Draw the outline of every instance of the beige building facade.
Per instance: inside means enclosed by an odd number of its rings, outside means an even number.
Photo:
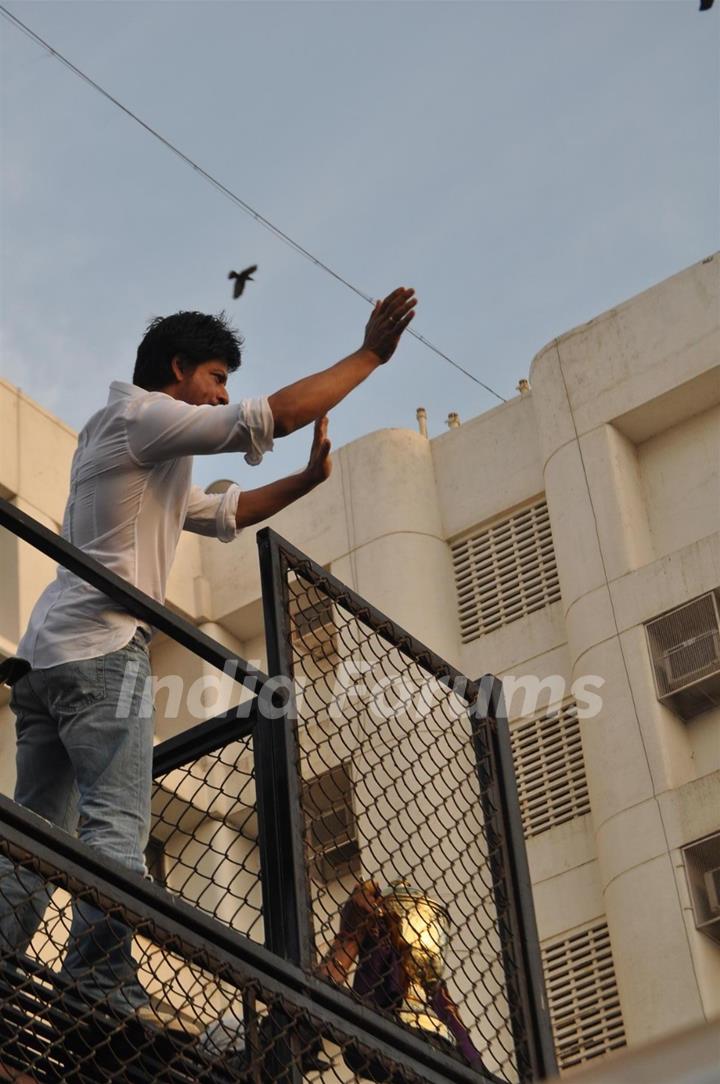
[[[372,433],[334,452],[335,469],[329,482],[272,520],[276,530],[471,678],[494,672],[504,679],[538,926],[560,1063],[566,1070],[621,1046],[641,1044],[720,1016],[720,904],[713,894],[713,870],[720,866],[720,630],[715,623],[720,595],[720,256],[699,263],[548,344],[532,361],[527,391],[434,439],[405,428]],[[190,534],[183,537],[170,581],[167,603],[237,653],[264,666],[264,638],[255,532],[250,529],[229,546]],[[56,531],[62,518],[76,434],[18,389],[0,381],[0,495]],[[0,652],[12,655],[39,592],[54,574],[53,564],[6,532],[0,532]],[[210,668],[159,636],[152,651],[156,676],[183,675],[183,699],[179,709],[166,689],[157,697],[157,738],[166,738],[227,706],[213,693]],[[0,789],[11,794],[13,738],[11,713],[0,692]]]

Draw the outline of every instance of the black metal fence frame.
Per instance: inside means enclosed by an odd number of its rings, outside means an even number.
[[[508,913],[509,923],[499,923],[505,979],[520,1079],[537,1080],[558,1073],[543,974],[521,816],[515,783],[509,730],[500,680],[491,675],[472,681],[272,529],[266,528],[258,533],[270,677],[291,678],[293,671],[290,647],[288,572],[301,572],[303,578],[326,592],[405,655],[450,688],[462,690],[470,705],[471,725],[481,792],[486,806],[486,823],[491,827],[497,809],[501,825],[496,837],[490,848],[493,884],[499,914]],[[292,793],[290,815],[285,818],[281,853],[287,868],[296,870],[292,895],[298,922],[292,934],[293,944],[301,947],[302,960],[308,959],[310,936],[307,909],[299,904],[306,899],[305,867],[299,852],[304,833],[298,793]],[[294,728],[297,713],[292,702],[286,713],[282,734],[277,736],[282,745],[281,763],[298,765],[298,753]],[[297,787],[298,769],[290,773]],[[488,763],[492,766],[489,772],[482,766]]]
[[[158,745],[154,751],[153,778],[252,734],[255,761],[265,946],[261,946],[93,851],[0,795],[0,833],[10,854],[32,852],[47,870],[60,869],[69,880],[96,890],[100,898],[132,915],[151,920],[173,946],[204,953],[220,965],[240,970],[333,1028],[339,1028],[435,1084],[475,1084],[485,1078],[400,1025],[361,1004],[311,972],[311,944],[307,906],[293,697],[280,718],[263,717],[261,691],[273,677],[290,677],[287,561],[303,566],[303,573],[352,605],[353,613],[412,659],[446,682],[467,680],[433,652],[269,528],[258,532],[269,676],[253,666],[0,497],[0,525],[106,595],[110,599],[253,691],[256,699],[199,724]],[[487,781],[502,812],[501,869],[492,870],[497,892],[506,893],[511,923],[500,928],[515,1046],[523,1081],[543,1079],[557,1072],[509,741],[499,681],[493,678],[467,683],[467,698],[484,707],[475,729],[479,762],[489,757],[495,771]]]

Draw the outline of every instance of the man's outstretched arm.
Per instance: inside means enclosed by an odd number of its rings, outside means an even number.
[[[375,306],[366,327],[362,348],[327,369],[302,379],[269,396],[268,401],[274,420],[274,437],[285,436],[323,416],[381,365],[388,361],[396,349],[401,335],[413,318],[416,301],[413,289],[398,288]]]
[[[265,520],[305,495],[328,478],[332,469],[332,462],[330,458],[331,443],[327,435],[328,421],[327,417],[322,417],[316,422],[309,462],[305,469],[296,474],[278,480],[265,486],[252,490],[242,492],[238,501],[236,516],[236,527],[242,528]]]

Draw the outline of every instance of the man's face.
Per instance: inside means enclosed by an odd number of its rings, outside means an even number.
[[[202,362],[193,368],[183,368],[173,363],[173,367],[179,378],[173,389],[174,397],[191,405],[217,405],[226,404],[230,401],[227,390],[228,366],[224,360],[214,359]]]

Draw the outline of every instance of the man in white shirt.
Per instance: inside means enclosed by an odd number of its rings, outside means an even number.
[[[326,413],[390,357],[414,314],[415,292],[400,287],[374,306],[361,348],[329,368],[301,380],[265,398],[229,404],[227,377],[240,366],[240,339],[221,317],[186,312],[153,321],[139,347],[132,385],[114,381],[107,405],[92,416],[78,437],[62,536],[162,604],[180,532],[184,529],[230,541],[244,528],[269,517],[321,484],[332,471]],[[17,780],[15,800],[141,875],[151,818],[152,705],[147,702],[150,628],[61,566],[56,577],[37,602],[18,648],[11,699],[17,727]],[[124,1016],[133,1013],[154,1024],[131,954],[131,937],[123,923],[77,900],[63,970],[82,999]],[[309,462],[302,472],[250,491],[233,484],[223,495],[208,495],[191,483],[192,455],[240,451],[251,466],[259,463],[274,441],[313,422],[315,427]],[[42,919],[49,898],[43,879],[0,858],[0,955],[23,953]],[[124,671],[128,663],[140,669],[131,699],[121,693]]]

